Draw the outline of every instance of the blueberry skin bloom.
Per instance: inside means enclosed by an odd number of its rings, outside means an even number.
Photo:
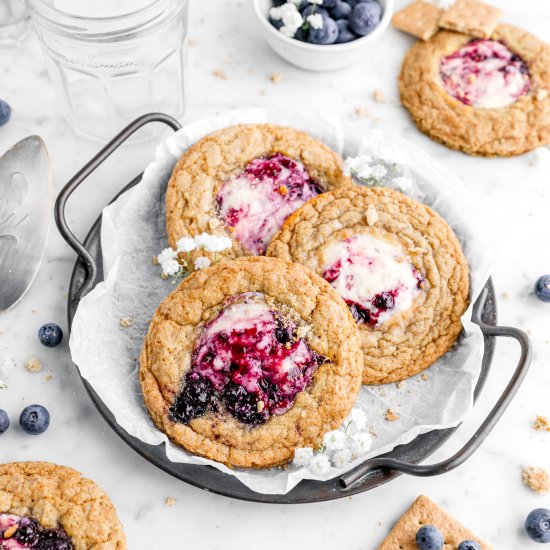
[[[54,347],[58,345],[62,341],[63,337],[63,331],[57,324],[53,323],[48,323],[40,327],[38,334],[39,339],[41,343],[45,346],[50,347]]]
[[[482,550],[481,546],[478,542],[470,540],[466,540],[461,542],[458,547],[458,550]]]
[[[0,434],[4,433],[8,430],[10,423],[8,415],[4,410],[0,409]]]
[[[361,36],[367,35],[375,29],[380,22],[382,11],[379,3],[373,0],[374,1],[362,2],[356,5],[349,18],[351,29],[357,34]]]
[[[0,126],[1,126],[5,124],[10,120],[11,116],[11,108],[9,104],[5,101],[0,99]]]
[[[444,538],[440,530],[436,527],[432,525],[423,525],[418,531],[416,537],[416,542],[419,550],[442,550],[444,543]]]
[[[550,543],[550,509],[538,508],[529,513],[525,522],[525,529],[529,537],[534,541],[540,543]]]
[[[341,0],[338,1],[331,11],[331,15],[335,20],[347,18],[351,14],[352,8],[350,4]]]
[[[310,28],[309,33],[308,42],[321,45],[326,45],[335,43],[338,37],[338,27],[335,21],[328,17],[323,18],[323,25],[320,29]]]
[[[39,435],[45,432],[49,426],[50,422],[50,415],[47,409],[40,405],[28,405],[21,413],[19,421],[21,427],[28,435]]]
[[[543,275],[536,281],[534,289],[535,295],[541,300],[545,302],[550,302],[550,275]]]
[[[356,39],[357,37],[350,29],[348,19],[340,19],[336,21],[338,29],[338,35],[336,43],[345,43],[350,42]]]

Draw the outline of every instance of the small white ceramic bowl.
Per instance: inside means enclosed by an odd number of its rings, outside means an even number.
[[[343,68],[368,55],[368,51],[389,25],[393,12],[394,0],[378,0],[382,8],[382,18],[377,28],[369,34],[351,42],[341,44],[319,45],[302,42],[296,39],[287,37],[272,26],[268,19],[269,10],[273,5],[272,0],[253,0],[255,13],[268,43],[275,52],[288,62],[303,69],[314,71],[329,71]]]

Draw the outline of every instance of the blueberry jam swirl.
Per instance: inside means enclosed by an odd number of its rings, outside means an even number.
[[[306,202],[321,193],[322,189],[310,177],[303,164],[284,155],[278,153],[268,157],[256,158],[249,163],[243,172],[223,182],[216,198],[218,215],[232,231],[234,236],[251,252],[257,255],[264,253],[268,243],[289,215]]]
[[[336,289],[348,305],[356,322],[377,326],[387,321],[395,314],[409,309],[424,285],[424,278],[412,265],[400,245],[364,234],[329,244],[324,251],[323,277]]]
[[[35,519],[30,517],[22,517],[11,514],[0,514],[0,550],[18,550],[22,549],[45,550],[75,550],[71,540],[62,528],[52,529],[43,529]]]
[[[326,358],[312,350],[306,340],[298,336],[303,330],[298,324],[280,311],[269,306],[261,293],[247,293],[231,298],[218,315],[205,326],[198,340],[193,356],[192,367],[186,376],[182,389],[171,409],[171,415],[174,420],[184,423],[203,415],[209,410],[228,413],[245,424],[255,426],[266,422],[271,416],[282,414],[291,408],[298,393],[307,388],[316,369]]]
[[[530,78],[528,68],[524,61],[517,55],[510,51],[506,45],[499,41],[482,39],[474,39],[454,53],[442,59],[440,65],[440,73],[445,89],[451,96],[467,105],[479,108],[497,108],[504,107],[513,103],[530,90]]]

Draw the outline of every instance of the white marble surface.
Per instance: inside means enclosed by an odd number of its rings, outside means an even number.
[[[15,427],[0,437],[0,461],[47,460],[73,466],[95,480],[111,495],[125,526],[130,549],[182,548],[241,550],[245,548],[279,549],[283,548],[374,549],[400,515],[418,494],[427,494],[500,549],[537,548],[523,535],[521,525],[527,513],[535,507],[550,507],[550,496],[538,496],[521,484],[521,468],[527,464],[550,468],[550,435],[532,430],[534,414],[550,414],[550,336],[548,332],[550,306],[537,301],[531,294],[532,283],[541,274],[550,272],[548,208],[550,204],[550,160],[538,151],[518,158],[489,160],[469,157],[435,144],[416,130],[397,98],[396,78],[401,58],[412,40],[389,28],[369,58],[343,71],[330,74],[311,74],[295,69],[276,57],[264,42],[248,1],[192,0],[191,45],[187,96],[189,120],[235,107],[257,105],[330,110],[352,119],[356,108],[365,107],[374,115],[363,120],[367,132],[372,122],[409,138],[457,173],[470,189],[473,199],[485,205],[487,229],[495,232],[501,255],[494,275],[499,301],[499,321],[528,330],[534,342],[534,359],[528,379],[500,423],[473,458],[457,470],[431,479],[402,477],[369,493],[333,502],[298,506],[269,506],[235,501],[204,492],[174,480],[126,447],[94,409],[71,362],[66,339],[58,349],[42,348],[35,335],[41,323],[55,320],[66,330],[66,304],[68,281],[76,257],[52,224],[45,260],[30,291],[14,309],[0,315],[0,348],[13,356],[18,364],[8,389],[0,391],[0,407],[8,411]],[[19,50],[0,50],[0,95],[14,107],[12,122],[0,129],[0,152],[28,134],[39,133],[46,141],[52,158],[54,192],[98,149],[98,145],[75,136],[59,116],[36,40],[32,36]],[[70,205],[68,218],[77,235],[84,236],[104,204],[128,181],[141,170],[153,151],[153,143],[126,146],[77,191]],[[458,432],[430,461],[444,459],[466,441],[500,394],[518,358],[517,344],[499,341],[490,378],[481,399]],[[506,10],[506,19],[550,42],[550,6],[547,0],[492,0]],[[46,405],[53,415],[49,432],[37,438],[26,437],[15,425],[23,405],[36,402]],[[43,371],[32,375],[23,368],[25,360],[36,355],[43,361]],[[388,100],[383,104],[374,103],[371,92],[380,87]],[[224,70],[227,80],[212,76],[216,69]],[[272,73],[283,75],[279,83],[269,81]],[[166,507],[165,498],[176,497],[175,506]]]

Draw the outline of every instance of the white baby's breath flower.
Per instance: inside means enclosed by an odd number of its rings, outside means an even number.
[[[350,175],[354,175],[360,178],[365,179],[369,178],[372,174],[372,168],[370,164],[372,161],[371,157],[364,155],[360,155],[355,157],[349,157],[345,160],[344,165],[344,174],[349,176]]]
[[[322,454],[318,454],[314,456],[309,466],[311,472],[315,475],[322,475],[328,473],[330,470],[330,462],[328,457]]]
[[[367,418],[365,414],[362,409],[358,408],[354,408],[345,420],[343,424],[347,434],[352,434],[364,430],[366,426],[367,422]]]
[[[323,0],[306,0],[311,4],[321,5],[323,4]]]
[[[211,263],[210,259],[204,256],[201,256],[196,259],[194,264],[195,270],[198,270],[203,269],[208,267],[212,264]]]
[[[179,272],[181,266],[177,260],[178,259],[168,259],[161,263],[162,271],[165,275],[171,276],[174,275]]]
[[[345,433],[339,430],[335,430],[326,433],[323,438],[323,443],[326,448],[331,451],[337,451],[346,448],[346,437]]]
[[[274,7],[270,8],[269,13],[270,18],[276,21],[278,21],[282,19],[282,12],[281,7]]]
[[[232,242],[230,238],[224,236],[218,237],[212,236],[212,238],[204,245],[204,249],[210,252],[220,252],[228,249],[232,247]]]
[[[158,263],[161,264],[161,265],[170,260],[173,260],[177,258],[177,252],[171,248],[170,247],[164,249],[158,254],[157,259]]]
[[[274,20],[282,20],[283,26],[278,30],[287,36],[293,37],[298,29],[301,27],[304,21],[295,3],[289,2],[275,9],[281,10],[275,13]],[[270,16],[273,17],[272,10],[270,10]]]
[[[346,465],[352,461],[352,452],[348,449],[343,449],[334,453],[331,458],[331,462],[334,467],[338,467],[340,468]]]
[[[195,250],[196,246],[195,240],[191,237],[183,237],[177,241],[177,251],[180,252],[184,252],[186,253]]]
[[[317,13],[316,14],[312,14],[310,15],[306,18],[307,22],[311,25],[311,27],[315,29],[319,29],[323,28],[324,22],[323,16],[321,14]]]
[[[369,433],[363,432],[359,432],[351,435],[348,439],[349,450],[357,457],[361,456],[365,454],[369,451],[372,446],[373,442],[372,437]]]
[[[303,448],[296,448],[295,450],[293,462],[294,465],[302,467],[308,467],[312,461],[313,457],[313,449],[309,447],[305,447]]]
[[[212,243],[213,236],[205,232],[202,233],[194,237],[195,245],[196,243],[196,248],[200,249],[201,248],[205,248],[210,245],[211,241]]]
[[[412,181],[410,178],[404,177],[398,177],[394,179],[393,179],[392,183],[398,189],[404,192],[409,191],[412,186]]]
[[[380,164],[375,166],[374,166],[372,170],[372,177],[379,179],[383,178],[387,173],[387,171],[386,167]]]

